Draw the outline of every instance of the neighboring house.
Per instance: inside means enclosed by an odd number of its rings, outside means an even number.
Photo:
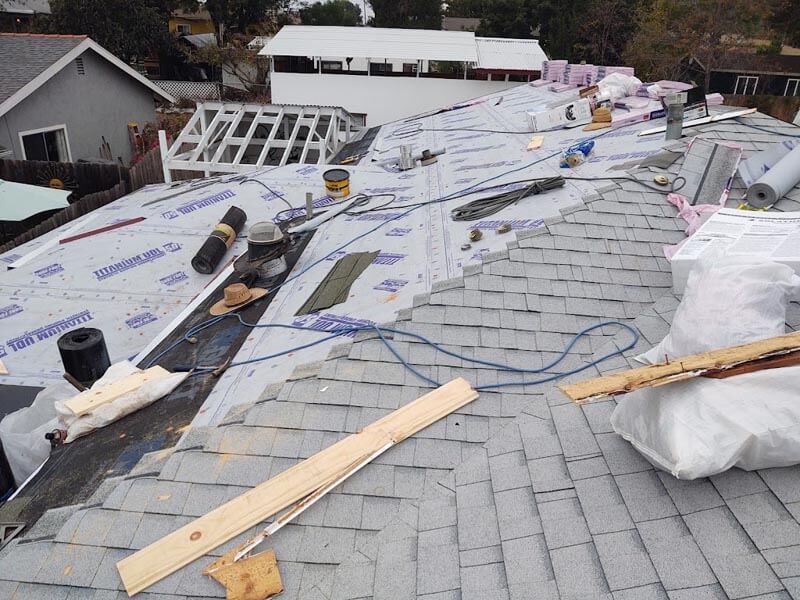
[[[480,24],[481,20],[480,18],[461,17],[451,17],[445,16],[442,20],[442,25],[441,29],[447,31],[471,31],[473,32],[477,30]]]
[[[747,54],[736,54],[730,56],[721,67],[712,70],[709,87],[710,91],[725,94],[752,95],[800,96],[800,56],[791,54],[771,55]]]
[[[539,77],[542,63],[547,57],[536,40],[522,40],[476,37],[473,32],[355,27],[284,26],[273,38],[267,40],[259,54],[270,57],[270,78],[272,102],[283,104],[341,106],[366,124],[379,124],[502,90]]]
[[[49,15],[51,12],[48,0],[0,0],[0,31],[7,32],[29,32],[40,15]]]
[[[215,27],[210,15],[207,10],[201,10],[194,12],[179,9],[173,12],[169,21],[169,32],[187,35],[192,35],[208,33],[215,33]]]
[[[136,123],[140,128],[155,119],[156,102],[173,102],[174,98],[90,39],[84,36],[18,34],[0,34],[0,145],[13,151],[13,158],[23,160],[74,161],[97,157],[104,139],[110,145],[112,154],[127,163],[133,155],[129,134],[129,123]]]

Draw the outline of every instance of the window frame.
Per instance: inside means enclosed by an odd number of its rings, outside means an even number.
[[[800,95],[800,78],[787,78],[786,84],[783,96],[789,96],[788,92],[790,84],[794,82],[794,93],[790,95],[793,97]]]
[[[736,95],[754,95],[757,89],[759,79],[759,75],[737,75],[733,93]],[[749,86],[750,80],[755,80],[755,83],[753,85],[752,92],[748,94],[747,90]],[[740,80],[745,80],[743,92],[739,92],[739,86]]]
[[[66,160],[60,160],[47,162],[73,162],[67,127],[66,124],[60,124],[51,126],[18,132],[20,147],[23,160],[32,160],[27,158],[24,141],[24,137],[32,135],[41,134],[56,131],[63,131],[64,138],[64,142],[67,154]]]
[[[191,24],[182,23],[178,23],[176,26],[176,32],[181,35],[192,35],[192,28]],[[187,31],[182,30],[183,27]]]

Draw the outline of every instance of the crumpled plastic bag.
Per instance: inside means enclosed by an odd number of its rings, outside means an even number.
[[[695,479],[721,473],[734,466],[747,470],[788,466],[800,463],[800,405],[796,392],[800,385],[800,366],[760,371],[721,379],[700,377],[657,387],[641,389],[625,395],[611,416],[611,423],[615,431],[628,441],[655,466],[680,479]]]
[[[693,479],[723,472],[734,465],[747,470],[800,464],[800,403],[796,394],[800,381],[800,366],[760,371],[721,379],[698,377],[657,387],[640,389],[622,396],[610,421],[616,432],[628,441],[654,465],[681,479]],[[683,299],[676,311],[669,334],[653,349],[636,358],[643,363],[658,363],[701,352],[738,345],[784,334],[787,306],[800,290],[800,279],[788,265],[743,257],[703,257],[690,273]]]
[[[51,385],[40,392],[29,407],[23,408],[5,416],[0,423],[0,439],[17,485],[21,485],[48,457],[51,449],[50,442],[44,438],[45,434],[55,429],[63,429],[67,431],[66,443],[117,420],[148,405],[169,393],[188,377],[188,373],[175,373],[159,381],[150,381],[110,403],[97,408],[91,413],[78,418],[63,402],[76,396],[76,389],[65,382]],[[139,370],[126,360],[110,366],[102,378],[95,382],[91,389],[106,385]]]
[[[789,266],[756,258],[736,256],[704,256],[698,260],[689,275],[682,300],[675,313],[669,333],[657,346],[637,357],[640,362],[652,364],[673,360],[679,357],[742,344],[785,334],[786,314],[789,302],[800,295],[800,278]]]
[[[598,82],[597,85],[603,98],[609,97],[612,101],[629,96],[635,96],[637,91],[642,84],[641,80],[633,76],[626,75],[622,73],[611,73]]]
[[[90,413],[78,417],[65,405],[63,400],[55,402],[55,410],[58,416],[59,428],[67,430],[67,436],[64,442],[69,443],[82,436],[94,430],[105,426],[119,419],[148,405],[169,393],[185,380],[189,373],[174,373],[164,379],[147,381],[137,389],[121,396],[112,402],[98,407]],[[110,366],[104,375],[92,385],[91,389],[95,390],[141,370],[124,361]]]

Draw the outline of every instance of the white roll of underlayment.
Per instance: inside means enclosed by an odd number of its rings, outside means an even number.
[[[800,144],[794,148],[749,187],[746,193],[746,199],[749,205],[755,208],[765,208],[775,204],[795,186],[800,182]]]

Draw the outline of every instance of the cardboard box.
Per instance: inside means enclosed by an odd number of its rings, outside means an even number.
[[[709,218],[683,245],[675,254],[671,261],[674,292],[682,294],[691,269],[697,260],[708,252],[753,257],[759,257],[790,266],[800,275],[800,212],[791,212],[785,213],[748,211],[723,208]]]
[[[590,103],[588,99],[579,99],[545,111],[533,113],[528,111],[527,116],[529,125],[532,131],[544,131],[561,127],[573,127],[591,122],[592,115]]]

